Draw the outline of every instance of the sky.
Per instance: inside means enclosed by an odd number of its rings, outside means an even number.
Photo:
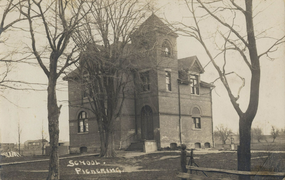
[[[44,137],[48,137],[47,106],[47,97],[46,86],[37,86],[42,91],[24,91],[6,90],[0,98],[0,142],[5,143],[16,143],[18,140],[18,123],[21,130],[21,143],[27,140],[40,139],[43,131]],[[269,134],[272,124],[278,128],[285,128],[285,62],[284,58],[285,56],[284,45],[274,54],[275,60],[270,60],[265,58],[261,59],[261,79],[259,108],[257,114],[253,123],[253,127],[261,127],[265,134]],[[214,127],[222,124],[230,128],[234,132],[238,132],[238,117],[230,102],[223,85],[217,80],[213,94],[213,115]],[[259,0],[267,4],[262,5],[262,13],[256,17],[257,25],[260,29],[270,27],[274,27],[268,32],[278,36],[284,34],[285,19],[284,8],[284,0],[273,0],[265,1]],[[166,18],[169,22],[180,21],[188,16],[185,6],[181,6],[182,0],[155,0],[154,5],[161,8],[156,14],[162,18]],[[68,110],[68,104],[67,83],[60,78],[59,81],[57,95],[59,105],[63,105],[59,119],[60,133],[60,141],[69,141]],[[30,82],[46,83],[47,79],[43,72],[38,66],[26,64],[19,64],[14,67],[9,75],[10,78]],[[184,36],[179,36],[177,42],[178,58],[186,57],[196,55],[204,67],[209,61],[204,51],[195,40]],[[18,32],[13,32],[14,34],[6,34],[13,48],[22,48],[25,43],[30,43],[26,40],[20,43],[19,38],[23,35]],[[217,74],[212,65],[208,65],[205,69],[205,73],[201,77],[202,81],[211,82],[217,78]],[[241,97],[239,101],[242,108],[246,107],[248,99],[247,93],[248,91],[248,82],[246,82],[246,86],[241,92]],[[242,72],[245,77],[251,76],[238,64],[233,64],[233,67]],[[1,54],[5,53],[5,48],[0,48]],[[263,45],[258,48],[262,50]],[[235,84],[241,83],[238,80]],[[236,81],[233,77],[231,81]]]

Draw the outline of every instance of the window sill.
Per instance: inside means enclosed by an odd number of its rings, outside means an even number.
[[[192,130],[197,131],[201,131],[203,129],[199,128],[192,128]]]
[[[82,97],[82,101],[84,102],[88,102],[88,97]]]
[[[200,96],[200,94],[192,94],[191,92],[191,97],[192,95],[195,96]]]
[[[76,134],[88,134],[90,132],[79,132]]]
[[[161,57],[166,58],[172,58],[172,56],[171,55],[165,56],[167,55],[161,55]]]
[[[152,92],[149,90],[147,91],[140,91],[140,94],[146,94]]]

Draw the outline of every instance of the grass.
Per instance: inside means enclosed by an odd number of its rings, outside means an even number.
[[[285,151],[285,144],[278,143],[274,142],[265,142],[261,141],[263,142],[259,142],[253,143],[251,145],[251,150],[258,150],[273,151]]]
[[[130,158],[119,157],[113,158],[100,158],[95,156],[77,157],[78,158],[64,159],[60,160],[60,167],[61,179],[66,180],[89,180],[94,179],[107,180],[115,180],[119,179],[126,180],[151,180],[158,179],[171,180],[180,179],[175,176],[180,170],[180,152],[169,151],[171,152],[162,152],[137,156]],[[47,175],[48,165],[48,161],[39,162],[4,166],[1,167],[1,179],[6,180],[6,179],[11,180],[38,180],[45,179]],[[229,169],[235,170],[237,166],[237,157],[236,152],[223,152],[217,153],[199,154],[194,151],[194,159],[197,164],[202,167]],[[252,153],[252,169],[257,170],[280,171],[284,171],[285,167],[285,153],[275,153],[271,154],[267,153]],[[123,171],[122,173],[98,174],[83,174],[82,170],[90,172],[90,170],[103,169],[108,170],[117,168]],[[237,179],[237,176],[213,173],[207,173],[211,178],[226,177],[233,179]],[[79,161],[89,162],[96,161],[98,165],[83,165],[83,163],[71,167],[69,165]],[[81,170],[78,175],[75,168],[80,168]],[[19,158],[6,158],[12,161]],[[199,175],[203,176],[202,172],[198,172]],[[28,160],[26,156],[24,160]]]

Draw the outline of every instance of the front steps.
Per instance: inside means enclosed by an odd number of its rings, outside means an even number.
[[[125,150],[128,151],[136,151],[143,152],[144,141],[143,143],[143,141],[138,141],[140,142],[134,142],[130,144],[130,146]]]

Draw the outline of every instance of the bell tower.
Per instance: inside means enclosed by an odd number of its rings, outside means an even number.
[[[139,28],[132,34],[131,39],[132,43],[134,46],[136,50],[144,52],[144,57],[148,56],[147,59],[152,61],[149,63],[154,66],[158,66],[162,59],[161,58],[163,57],[165,61],[165,57],[169,59],[176,60],[177,60],[177,49],[176,38],[179,36],[171,30],[163,21],[154,14],[152,14],[145,22],[141,24]]]

